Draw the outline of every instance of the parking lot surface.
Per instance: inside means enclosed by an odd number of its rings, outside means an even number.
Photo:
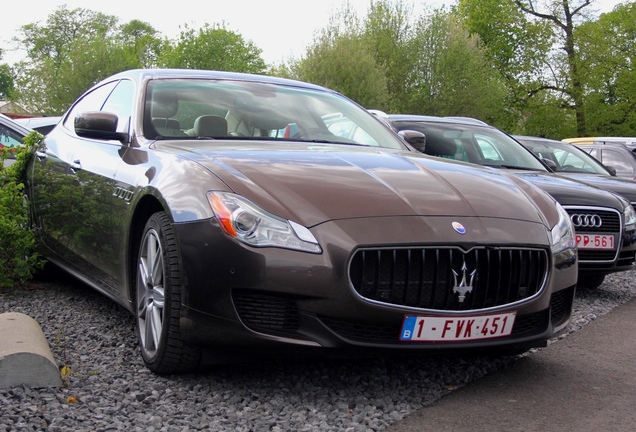
[[[531,432],[596,431],[630,432],[636,430],[636,300],[631,301],[599,318],[568,337],[512,363],[507,368],[473,382],[426,407],[384,430],[390,432],[434,432],[517,431]]]

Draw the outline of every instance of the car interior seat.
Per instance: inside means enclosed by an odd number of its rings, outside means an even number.
[[[221,137],[227,137],[228,133],[228,124],[226,119],[220,116],[210,115],[203,115],[196,118],[193,128],[187,135],[199,137],[210,137],[214,138]]]
[[[159,135],[171,137],[174,136],[187,136],[180,128],[179,120],[171,118],[177,113],[179,104],[176,92],[172,91],[157,91],[153,93],[151,109],[152,123]]]
[[[432,156],[441,157],[449,159],[455,159],[457,151],[457,147],[456,143],[437,134],[428,132],[426,135],[425,153]]]

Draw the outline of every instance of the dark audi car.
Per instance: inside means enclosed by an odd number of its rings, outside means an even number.
[[[579,258],[579,287],[596,288],[602,284],[606,274],[633,269],[636,249],[636,217],[632,205],[623,197],[584,182],[552,173],[544,163],[520,143],[505,133],[478,120],[467,118],[450,118],[410,115],[387,115],[377,111],[375,115],[416,145],[420,145],[422,133],[426,139],[423,151],[427,154],[451,160],[473,163],[509,172],[532,183],[549,193],[566,209],[575,227]]]
[[[636,205],[636,182],[626,178],[617,176],[615,170],[602,164],[591,155],[574,145],[561,141],[538,137],[522,136],[512,136],[546,163],[555,173],[585,182],[600,188],[611,191],[624,197],[634,206]]]
[[[192,70],[132,70],[99,82],[75,103],[37,149],[28,172],[28,190],[33,206],[33,218],[46,258],[136,314],[141,354],[147,366],[157,374],[194,371],[200,363],[280,353],[283,346],[286,353],[356,355],[427,352],[448,349],[520,351],[542,345],[569,322],[578,268],[571,220],[554,198],[517,177],[476,166],[454,164],[418,153],[361,107],[336,92],[310,84],[264,76]],[[346,118],[363,131],[361,140],[334,135],[328,127],[335,118]]]

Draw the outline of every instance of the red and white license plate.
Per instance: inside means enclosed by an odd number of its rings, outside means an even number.
[[[399,340],[412,342],[425,341],[433,342],[442,341],[463,341],[496,338],[510,335],[516,318],[516,312],[500,314],[461,317],[438,317],[409,315],[405,316]]]
[[[577,234],[576,237],[577,247],[580,249],[615,249],[615,237],[612,235],[597,235],[581,234]]]

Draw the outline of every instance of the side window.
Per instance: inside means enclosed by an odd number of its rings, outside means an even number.
[[[502,161],[503,157],[499,153],[492,143],[483,139],[476,138],[477,143],[479,147],[484,158],[493,161]]]
[[[559,165],[573,167],[581,169],[586,169],[587,163],[574,154],[560,150],[555,150],[555,154],[560,161]]]
[[[601,159],[601,158],[597,150],[598,149],[581,146],[582,147],[578,147],[587,153],[594,157],[600,161]]]
[[[604,148],[602,151],[602,163],[607,166],[613,166],[616,170],[618,176],[622,176],[633,177],[633,168],[631,164],[629,159],[625,158],[623,154],[616,150],[612,149]]]
[[[121,80],[108,97],[101,110],[101,111],[108,112],[118,115],[118,119],[117,132],[127,132],[128,130],[132,108],[134,87],[132,82],[128,80]]]
[[[14,147],[18,146],[23,143],[23,139],[22,135],[7,127],[0,125],[0,148],[5,147]]]
[[[113,81],[97,88],[85,95],[73,106],[64,122],[64,126],[70,130],[74,130],[74,119],[78,114],[89,111],[100,111],[109,94],[113,91],[118,82],[119,81]]]

